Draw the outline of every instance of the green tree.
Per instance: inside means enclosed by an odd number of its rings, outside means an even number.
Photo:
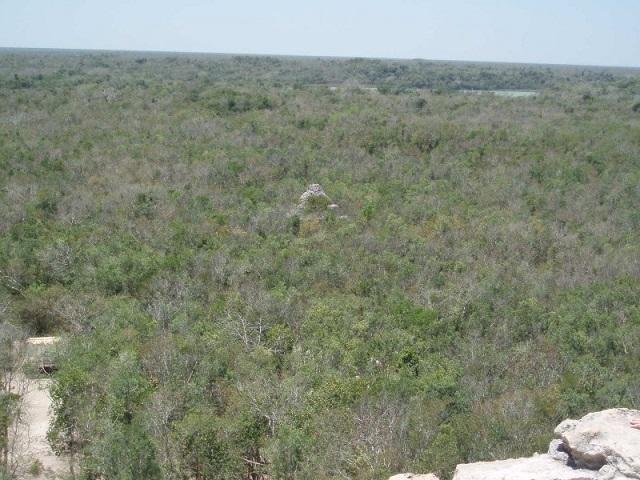
[[[190,413],[183,419],[175,425],[175,440],[179,446],[184,467],[184,471],[188,476],[197,480],[220,480],[236,477],[240,475],[242,463],[240,450],[234,447],[228,432],[219,418],[210,412],[202,411],[195,411]]]

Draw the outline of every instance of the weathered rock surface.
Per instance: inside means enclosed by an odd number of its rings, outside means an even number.
[[[453,480],[618,480],[633,479],[640,480],[640,430],[630,428],[631,420],[640,420],[640,411],[618,408],[589,414],[578,420],[565,420],[553,430],[557,438],[550,443],[548,453],[524,458],[457,465]],[[423,479],[420,475],[405,474],[393,477],[389,480]],[[430,475],[424,479],[432,479]]]
[[[595,480],[600,478],[597,471],[582,469],[575,469],[553,458],[546,454],[531,457],[488,462],[482,462],[458,465],[455,472],[454,480]]]
[[[431,474],[421,474],[406,473],[402,474],[395,475],[389,478],[389,480],[440,480],[435,475]]]
[[[560,461],[564,463],[569,464],[569,455],[565,451],[563,443],[561,439],[555,439],[550,442],[547,454],[554,459]]]
[[[453,480],[586,480],[590,479],[607,480],[640,479],[640,431],[630,428],[631,420],[640,418],[640,411],[624,409],[613,409],[589,414],[579,420],[565,420],[553,431],[558,438],[551,442],[547,454],[526,458],[458,465]]]
[[[640,478],[640,430],[630,428],[631,420],[640,418],[640,411],[618,408],[588,414],[579,420],[566,420],[559,425],[554,432],[562,441],[564,449],[578,468],[599,469],[606,465],[613,467],[621,474],[631,478]]]
[[[325,209],[332,203],[329,197],[325,193],[321,185],[317,184],[311,184],[301,196],[299,200],[298,209],[302,210],[317,209]]]

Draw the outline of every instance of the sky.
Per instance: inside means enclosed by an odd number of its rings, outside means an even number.
[[[640,66],[640,0],[284,0],[20,0],[0,0],[0,47],[15,47],[138,50],[329,56],[345,56],[593,65]]]

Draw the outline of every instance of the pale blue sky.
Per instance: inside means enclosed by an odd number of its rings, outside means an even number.
[[[261,0],[187,0],[179,1],[157,0],[0,0],[0,47],[63,48],[146,50],[382,57],[640,66],[640,0]]]

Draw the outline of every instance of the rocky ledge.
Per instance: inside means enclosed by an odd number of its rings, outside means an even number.
[[[453,480],[609,480],[640,479],[640,430],[630,428],[631,420],[640,419],[640,411],[618,408],[589,414],[578,420],[564,420],[554,431],[556,438],[551,443],[547,453],[525,458],[457,465]],[[395,476],[391,479],[432,479],[436,477],[408,474],[404,476]]]

